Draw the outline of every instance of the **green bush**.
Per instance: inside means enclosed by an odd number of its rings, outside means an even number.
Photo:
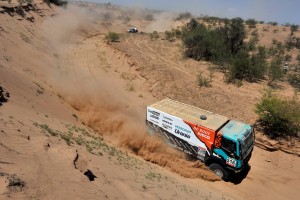
[[[120,37],[118,33],[112,32],[110,32],[106,35],[106,39],[110,42],[117,42],[118,41]]]
[[[290,100],[283,100],[277,97],[270,91],[266,91],[263,96],[262,100],[257,104],[256,103],[256,108],[255,112],[259,115],[258,123],[260,128],[264,131],[264,133],[272,138],[277,138],[281,137],[285,138],[289,136],[293,136],[298,137],[300,129],[300,104],[296,99]]]

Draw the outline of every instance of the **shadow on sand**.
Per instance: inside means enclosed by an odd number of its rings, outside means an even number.
[[[246,165],[248,166],[245,166],[245,168],[241,173],[235,174],[231,174],[230,179],[227,181],[230,182],[236,185],[241,183],[247,176],[250,170],[251,170],[251,166],[250,165]]]

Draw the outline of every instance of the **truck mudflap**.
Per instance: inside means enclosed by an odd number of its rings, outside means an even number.
[[[167,143],[176,148],[192,156],[202,160],[203,161],[205,156],[205,152],[201,151],[197,146],[193,146],[193,145],[177,137],[158,126],[153,123],[146,120],[146,122],[147,126],[153,130],[155,130],[154,132],[159,136],[164,139],[167,140]]]

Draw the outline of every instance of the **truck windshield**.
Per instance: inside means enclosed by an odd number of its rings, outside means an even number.
[[[246,155],[249,149],[253,143],[254,138],[253,136],[253,132],[249,130],[249,131],[246,135],[245,133],[246,137],[242,140],[241,145],[241,149],[243,157],[248,156]]]
[[[231,154],[233,154],[235,158],[236,156],[237,158],[236,149],[236,143],[228,139],[224,138],[222,138],[222,148],[226,151],[227,151],[228,154],[232,156]]]

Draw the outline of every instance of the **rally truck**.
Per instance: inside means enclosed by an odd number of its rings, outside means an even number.
[[[146,122],[150,132],[156,133],[166,139],[169,144],[194,157],[205,163],[215,174],[224,180],[227,181],[232,173],[241,173],[246,167],[253,151],[255,136],[253,127],[247,124],[238,121],[232,120],[226,117],[189,105],[169,99],[164,99],[147,107],[147,113]]]

